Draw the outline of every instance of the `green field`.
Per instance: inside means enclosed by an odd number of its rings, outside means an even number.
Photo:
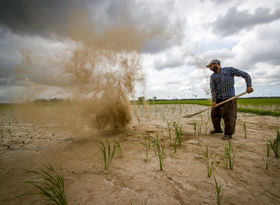
[[[267,97],[265,98],[243,98],[237,99],[238,107],[238,112],[252,113],[260,115],[280,116],[280,97]],[[189,100],[163,100],[147,101],[148,103],[152,105],[161,104],[195,104],[209,106],[212,104],[211,100],[207,99],[191,100],[193,99]],[[140,104],[142,103],[136,101],[135,104]]]

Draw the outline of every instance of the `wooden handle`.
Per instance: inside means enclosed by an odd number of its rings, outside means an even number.
[[[215,108],[221,105],[237,98],[241,96],[246,94],[247,93],[246,91],[242,93],[226,100],[222,102],[215,105]],[[201,113],[202,113],[210,109],[212,109],[212,107],[209,107],[205,109],[193,114],[184,115],[183,118],[189,118]]]
[[[222,102],[215,105],[215,108],[223,104],[235,99],[241,96],[246,94],[247,92],[246,91],[242,93],[237,95]]]

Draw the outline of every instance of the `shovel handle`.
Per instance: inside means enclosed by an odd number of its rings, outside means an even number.
[[[247,92],[246,91],[244,92],[239,94],[235,96],[224,101],[220,103],[216,104],[214,108],[215,108],[223,104],[235,99],[241,96],[246,94]]]
[[[220,103],[216,104],[214,108],[215,108],[221,105],[237,98],[241,96],[246,94],[247,93],[246,91],[244,92],[239,94]],[[213,107],[209,107],[205,109],[193,114],[184,115],[183,118],[189,118],[201,113],[202,113],[212,108]]]

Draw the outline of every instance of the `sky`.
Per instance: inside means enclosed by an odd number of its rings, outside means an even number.
[[[121,25],[128,28],[132,26],[141,31],[152,31],[153,35],[144,41],[139,54],[145,78],[145,85],[136,85],[135,98],[143,95],[147,99],[155,97],[159,99],[210,98],[209,89],[209,78],[212,73],[204,66],[212,59],[219,59],[224,67],[234,67],[247,72],[251,76],[254,92],[246,97],[280,96],[280,0],[199,0],[195,1],[185,0],[62,0],[1,0],[0,5],[0,102],[8,102],[22,95],[27,95],[26,87],[38,85],[43,92],[33,97],[42,98],[64,97],[63,88],[63,83],[53,82],[47,75],[56,75],[57,67],[50,67],[50,59],[57,59],[71,44],[73,40],[69,34],[69,28],[73,27],[73,21],[80,23],[73,14],[79,11],[87,25],[101,35],[104,29]],[[29,69],[24,79],[18,76],[18,71],[26,61],[26,51],[35,53],[37,57],[42,57],[39,64]],[[236,94],[245,91],[246,87],[245,80],[239,77],[235,77]]]

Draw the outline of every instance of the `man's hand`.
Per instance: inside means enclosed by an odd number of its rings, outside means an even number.
[[[253,90],[252,86],[248,86],[246,90],[247,93],[249,93],[253,92]]]
[[[216,101],[213,101],[212,104],[212,108],[215,108],[217,104]]]

